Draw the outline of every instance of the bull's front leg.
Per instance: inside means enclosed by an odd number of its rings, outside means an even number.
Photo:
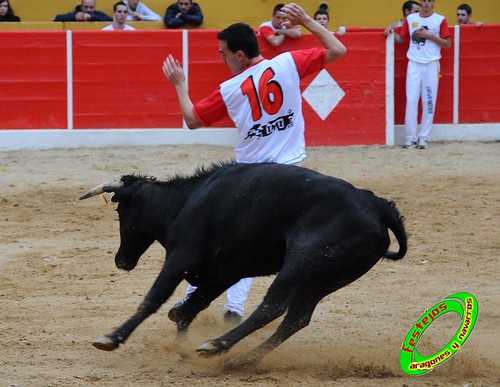
[[[143,300],[134,315],[118,328],[111,333],[95,340],[92,344],[96,348],[107,351],[111,351],[117,349],[119,345],[124,343],[136,328],[147,318],[158,310],[161,306],[173,293],[175,289],[182,280],[182,271],[178,274],[171,274],[165,265],[156,280],[153,286]]]
[[[96,348],[107,351],[111,351],[117,349],[119,345],[124,343],[131,334],[147,317],[156,312],[161,305],[157,305],[157,303],[152,303],[148,301],[148,297],[146,297],[139,307],[135,314],[122,325],[113,332],[95,340],[92,344]]]

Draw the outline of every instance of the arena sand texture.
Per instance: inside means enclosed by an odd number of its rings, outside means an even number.
[[[300,386],[488,386],[500,384],[500,278],[499,261],[500,177],[500,143],[451,142],[431,144],[429,150],[404,150],[398,147],[362,146],[309,148],[305,167],[345,179],[395,202],[405,218],[409,239],[409,252],[401,262],[381,261],[364,277],[324,299],[318,306],[308,327],[299,332],[272,353],[254,370],[224,372],[222,362],[260,343],[276,329],[278,321],[245,339],[224,356],[213,359],[199,359],[193,351],[201,342],[219,336],[226,328],[222,320],[223,296],[200,314],[191,327],[188,338],[192,358],[181,359],[175,339],[175,325],[165,317],[168,309],[184,295],[185,283],[181,284],[172,298],[134,332],[125,345],[112,353],[95,349],[90,343],[120,324],[133,313],[159,272],[165,253],[157,243],[147,251],[134,271],[127,273],[114,268],[114,258],[119,242],[117,216],[113,205],[103,205],[98,197],[79,202],[78,197],[93,186],[128,173],[143,173],[163,178],[176,174],[191,174],[200,165],[233,158],[232,148],[198,145],[59,150],[31,150],[0,152],[0,265],[0,291],[1,307],[0,330],[0,386],[7,386]],[[426,375],[418,377],[407,376],[399,367],[400,345],[413,324],[426,309],[456,291],[467,291],[475,295],[479,303],[479,318],[470,338],[455,356]],[[461,322],[457,314],[449,313],[433,323],[417,346],[421,354],[428,355],[441,348],[452,336]],[[262,298],[272,278],[256,278],[247,306],[250,312]]]

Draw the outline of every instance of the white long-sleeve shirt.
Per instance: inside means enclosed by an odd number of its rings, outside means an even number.
[[[127,5],[128,10],[127,21],[138,21],[133,17],[132,12],[134,12],[140,15],[143,21],[161,21],[162,17],[156,13],[154,12],[144,4],[140,1],[137,6],[135,11],[131,10],[127,0],[123,0]]]

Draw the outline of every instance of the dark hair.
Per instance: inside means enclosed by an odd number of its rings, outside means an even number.
[[[0,21],[4,21],[2,20],[9,21],[20,21],[19,17],[16,16],[14,11],[13,8],[12,8],[9,0],[0,0],[0,4],[6,2],[7,2],[7,7],[8,7],[6,15],[4,17],[0,16]]]
[[[320,10],[317,10],[314,14],[313,18],[316,19],[317,15],[326,15],[328,20],[331,18],[329,18],[329,14],[326,10],[322,9],[318,9]]]
[[[276,5],[273,10],[273,16],[284,7],[285,4],[281,3],[280,3]]]
[[[238,51],[241,51],[250,59],[254,58],[260,55],[259,45],[254,31],[247,23],[235,23],[219,32],[217,36],[218,40],[227,42],[228,49],[234,53]]]
[[[114,13],[117,9],[117,7],[122,5],[126,7],[127,7],[127,11],[128,9],[128,8],[127,4],[123,1],[118,1],[120,2],[115,3],[113,7],[113,11]]]
[[[411,1],[407,1],[404,3],[402,8],[403,16],[405,16],[405,10],[411,11],[412,7],[415,5],[416,5],[420,7],[420,4],[418,2],[409,0]]]
[[[464,10],[467,14],[469,17],[472,13],[472,9],[469,5],[464,3],[464,4],[459,5],[457,8],[457,10]]]

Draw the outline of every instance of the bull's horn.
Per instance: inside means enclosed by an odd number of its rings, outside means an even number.
[[[80,196],[79,200],[87,199],[88,198],[101,194],[105,192],[112,192],[117,189],[123,188],[123,182],[119,181],[112,181],[114,182],[109,182],[103,183],[93,188],[81,196]]]

